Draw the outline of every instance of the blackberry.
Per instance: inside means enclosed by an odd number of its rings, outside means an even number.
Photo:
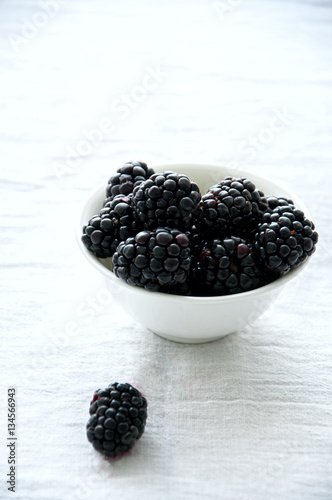
[[[139,286],[151,291],[158,291],[172,293],[181,293],[189,277],[192,260],[190,241],[188,235],[179,231],[178,229],[158,228],[157,230],[151,231],[146,230],[138,233],[135,237],[131,237],[124,242],[120,243],[113,257],[114,272],[116,276],[124,280],[129,284]]]
[[[264,214],[262,223],[258,225],[258,230],[255,236],[255,248],[267,269],[275,273],[286,272],[302,264],[308,257],[314,253],[318,238],[314,223],[307,219],[302,211],[290,205],[275,208],[273,212]]]
[[[111,384],[107,389],[96,391],[90,404],[90,417],[86,425],[87,431],[87,437],[97,451],[108,457],[114,457],[125,452],[130,450],[138,439],[142,436],[145,428],[147,417],[147,402],[144,396],[135,388],[131,384],[125,383],[116,383]]]
[[[293,206],[291,207],[295,208],[294,203],[292,200],[282,197],[279,197],[269,196],[266,198],[268,205],[268,211],[271,212],[282,207]]]
[[[144,225],[145,229],[155,229],[158,227],[173,227],[185,230],[189,228],[195,215],[201,196],[198,185],[190,180],[187,176],[169,171],[162,173],[157,173],[153,175],[147,180],[143,182],[134,189],[133,203],[138,216]]]
[[[153,168],[148,167],[146,163],[136,161],[134,162],[128,162],[118,169],[116,174],[111,177],[108,182],[108,185],[106,189],[106,197],[107,201],[109,201],[119,194],[128,195],[133,192],[134,188],[140,183],[145,180],[149,178],[154,172]]]
[[[202,211],[202,227],[206,234],[212,234],[216,237],[224,237],[230,234],[232,235],[251,238],[256,230],[258,222],[262,221],[263,213],[268,209],[268,204],[263,192],[256,189],[255,185],[251,181],[243,177],[239,178],[228,177],[210,188],[206,194],[202,197],[201,205]]]
[[[209,295],[221,295],[234,294],[252,290],[264,284],[262,273],[257,259],[253,252],[252,245],[245,240],[234,236],[222,240],[216,239],[208,241],[202,246],[200,254],[200,276],[203,293]]]
[[[132,195],[127,196],[119,195],[112,200],[106,203],[98,215],[93,216],[88,223],[83,229],[82,241],[86,247],[100,258],[107,258],[112,256],[120,242],[137,233],[138,227],[134,217],[134,213],[131,202]]]

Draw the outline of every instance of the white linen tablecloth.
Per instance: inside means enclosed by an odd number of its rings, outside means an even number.
[[[1,0],[0,11],[1,218],[1,427],[2,431],[0,499],[24,500],[126,499],[325,500],[332,499],[331,362],[331,191],[332,79],[331,38],[332,4],[327,0],[258,1],[202,0],[158,2],[63,0]],[[284,184],[306,202],[320,234],[319,248],[302,276],[290,284],[273,308],[251,326],[212,344],[188,345],[169,342],[145,330],[105,295],[103,278],[84,260],[74,239],[80,208],[92,189],[105,182],[118,166],[131,159],[140,159],[152,166],[172,162],[209,162],[233,165]],[[150,403],[147,430],[130,455],[110,464],[93,451],[84,434],[92,392],[115,381],[128,381],[141,388]],[[7,389],[14,385],[17,391],[17,481],[15,494],[7,490]]]

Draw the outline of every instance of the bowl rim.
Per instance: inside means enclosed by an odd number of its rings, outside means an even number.
[[[227,295],[217,296],[188,296],[168,294],[161,292],[152,292],[147,290],[142,287],[132,286],[115,276],[113,272],[105,266],[102,262],[110,259],[101,259],[87,249],[81,241],[82,231],[82,220],[83,214],[97,197],[99,197],[105,190],[105,182],[97,188],[91,191],[89,196],[83,204],[79,213],[79,224],[76,229],[76,237],[80,248],[83,254],[93,267],[103,274],[106,279],[111,280],[114,284],[123,288],[132,293],[158,296],[164,300],[181,302],[188,304],[193,302],[212,303],[224,303],[238,301],[257,296],[264,295],[284,286],[289,282],[296,278],[307,266],[311,258],[310,256],[306,261],[296,268],[288,272],[273,282],[250,291]],[[255,177],[266,181],[287,193],[287,196],[301,206],[301,210],[305,211],[306,216],[310,218],[309,211],[303,202],[280,184],[250,172],[240,169],[234,169],[216,164],[180,163],[171,163],[173,164],[158,165],[151,167],[160,171],[171,170],[175,168],[186,168],[201,169],[202,167],[219,168],[228,170],[230,175],[234,174],[245,177]]]

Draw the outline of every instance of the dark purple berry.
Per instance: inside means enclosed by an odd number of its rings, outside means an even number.
[[[188,229],[198,213],[198,207],[201,197],[198,185],[190,180],[187,176],[169,171],[162,173],[156,173],[135,188],[133,194],[133,202],[138,218],[143,223],[145,228],[150,230],[162,227],[178,228],[182,230]]]
[[[104,205],[98,216],[92,217],[87,225],[83,227],[82,241],[86,247],[100,258],[107,258],[112,256],[116,249],[119,243],[136,234],[142,228],[136,220],[135,214],[132,207],[132,195],[126,196],[118,195]]]
[[[135,238],[130,238],[125,242],[120,243],[113,257],[114,272],[116,276],[124,280],[129,284],[141,287],[151,291],[158,291],[170,293],[176,293],[183,290],[183,286],[190,277],[192,261],[192,254],[190,240],[188,236],[177,229],[160,228],[153,231],[144,231],[137,234]]]
[[[142,435],[144,431],[147,418],[147,401],[136,388],[129,384],[120,384],[114,383],[103,391],[96,391],[90,406],[90,416],[87,426],[87,437],[97,451],[108,457],[114,457],[131,449],[134,444]],[[99,416],[99,410],[105,407],[105,416]]]
[[[252,245],[244,240],[237,237],[232,236],[223,240],[215,239],[206,242],[201,246],[200,257],[200,269],[198,274],[201,280],[201,289],[200,291],[202,295],[219,295],[234,294],[249,291],[265,284],[258,260],[252,250]]]
[[[275,273],[286,272],[298,266],[307,260],[315,251],[318,238],[318,234],[315,230],[315,226],[313,222],[307,219],[302,211],[297,209],[292,205],[276,207],[271,213],[266,213],[261,224],[259,224],[257,232],[255,236],[255,248],[266,269]]]
[[[201,227],[207,238],[223,238],[228,235],[244,237],[250,240],[252,239],[257,227],[268,207],[268,203],[262,192],[258,190],[252,182],[245,178],[240,178],[226,177],[226,178],[210,188],[207,193],[202,198],[200,205],[202,211],[201,222]]]
[[[128,162],[118,169],[116,174],[115,174],[109,179],[108,184],[106,191],[106,201],[110,201],[116,196],[120,194],[126,196],[133,192],[134,188],[138,185],[143,181],[147,179],[154,174],[154,169],[147,167],[146,163],[136,161],[134,162]]]

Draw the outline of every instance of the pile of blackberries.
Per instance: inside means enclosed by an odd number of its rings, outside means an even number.
[[[143,162],[128,162],[108,182],[104,204],[99,214],[94,216],[83,229],[82,241],[86,247],[100,258],[112,258],[114,274],[129,284],[153,291],[184,295],[202,296],[231,294],[249,291],[269,283],[304,262],[315,250],[318,238],[314,223],[305,217],[304,213],[296,208],[292,200],[272,196],[266,197],[248,178],[227,177],[209,189],[202,197],[197,184],[184,175],[170,171],[156,173]]]

